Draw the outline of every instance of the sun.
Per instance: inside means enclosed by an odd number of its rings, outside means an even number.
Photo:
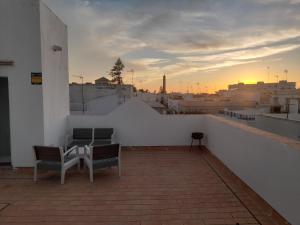
[[[251,79],[248,79],[241,81],[245,84],[256,84],[257,82],[257,80]]]

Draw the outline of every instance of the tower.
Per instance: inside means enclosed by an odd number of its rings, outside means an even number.
[[[166,93],[166,77],[167,76],[163,75],[163,84],[162,93]]]

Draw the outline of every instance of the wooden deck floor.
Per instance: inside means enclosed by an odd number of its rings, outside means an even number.
[[[201,225],[226,224],[230,225],[243,224],[258,224],[269,225],[284,224],[283,219],[235,176],[221,163],[207,151],[200,151],[197,147],[190,153],[189,148],[181,147],[138,147],[124,149],[122,156],[123,174],[120,179],[117,175],[117,169],[100,170],[95,176],[94,184],[90,184],[87,171],[72,171],[66,174],[66,185],[60,185],[59,174],[41,174],[37,184],[32,181],[31,172],[25,171],[13,172],[6,170],[0,170],[0,224],[11,225],[23,224],[80,225],[94,224],[101,225]]]

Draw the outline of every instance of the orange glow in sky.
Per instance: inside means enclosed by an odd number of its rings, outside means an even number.
[[[68,27],[69,35],[69,62],[70,82],[80,82],[73,75],[83,74],[85,82],[92,82],[99,77],[106,76],[119,56],[122,60],[126,67],[123,74],[125,83],[131,83],[131,73],[127,72],[134,68],[134,85],[140,88],[158,91],[162,83],[163,74],[167,75],[167,90],[183,92],[208,92],[212,93],[220,89],[226,89],[228,85],[240,82],[253,83],[258,81],[273,82],[287,79],[284,70],[288,69],[287,80],[297,82],[298,89],[300,82],[300,19],[299,15],[300,1],[275,0],[271,1],[254,0],[248,1],[233,0],[223,1],[213,0],[209,1],[181,0],[163,1],[159,0],[145,1],[121,0],[76,0],[72,1],[50,0],[44,0],[47,5],[59,16]]]

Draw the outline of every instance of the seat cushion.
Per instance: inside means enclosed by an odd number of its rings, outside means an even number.
[[[74,140],[68,145],[68,149],[69,149],[77,145],[79,147],[84,147],[86,145],[90,145],[92,142],[92,140]]]
[[[116,157],[117,158],[113,158],[98,160],[94,160],[93,163],[93,168],[96,169],[104,168],[113,166],[117,166],[118,164],[118,158]]]
[[[55,170],[60,171],[61,169],[61,162],[51,161],[42,161],[37,164],[37,168],[40,170]]]
[[[94,140],[94,143],[93,141],[92,146],[94,146],[107,145],[111,144],[111,140]]]
[[[40,161],[37,165],[37,168],[41,170],[61,170],[61,162],[59,161],[48,161],[42,160],[44,161]],[[67,162],[76,158],[77,158],[77,155],[75,154],[70,154],[64,157],[64,162],[67,163]]]

